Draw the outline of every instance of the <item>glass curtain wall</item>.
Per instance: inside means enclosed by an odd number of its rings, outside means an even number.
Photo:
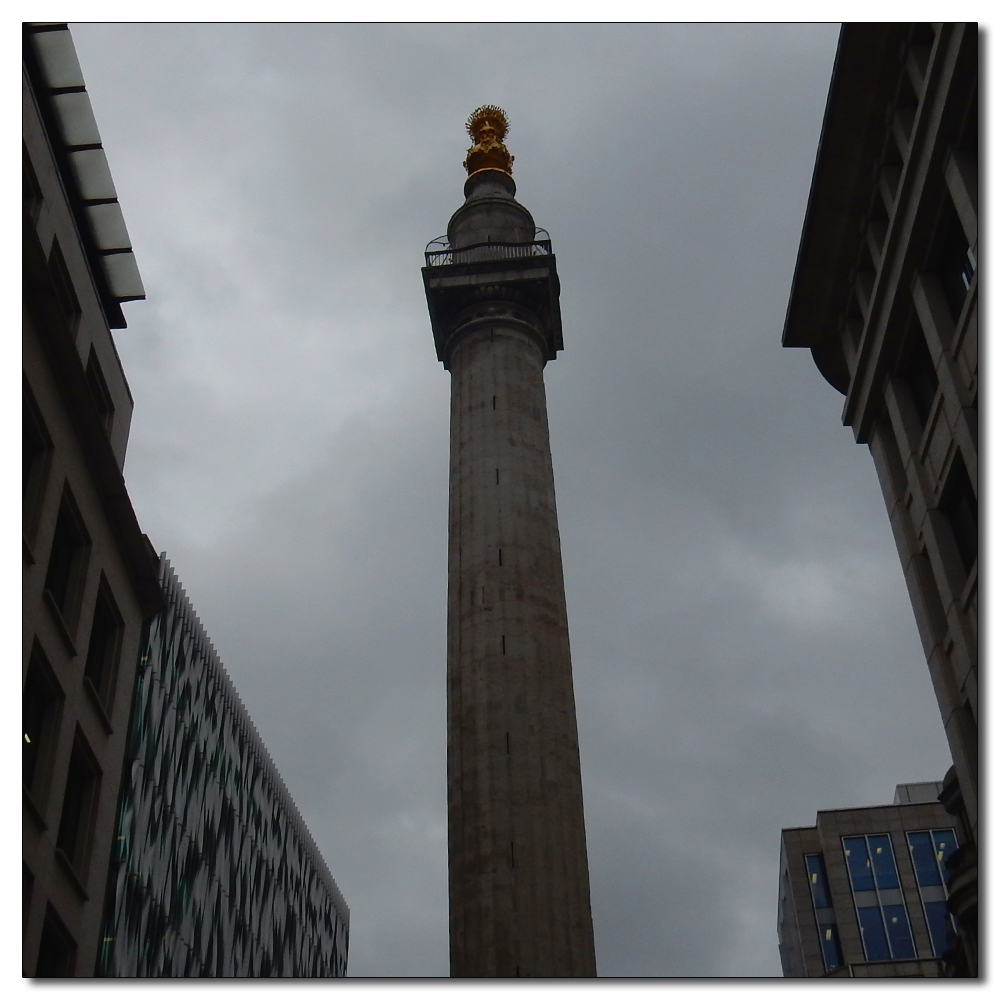
[[[866,958],[870,961],[903,960],[917,957],[898,877],[898,872],[890,838],[887,834],[843,838],[842,843],[849,874],[854,902]]]

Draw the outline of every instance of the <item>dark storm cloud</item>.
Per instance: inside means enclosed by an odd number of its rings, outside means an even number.
[[[839,422],[841,397],[822,380],[807,353],[780,349],[781,329],[836,40],[836,26],[354,26],[78,25],[73,32],[150,299],[128,308],[129,327],[117,339],[137,404],[126,474],[143,528],[172,559],[352,908],[351,975],[447,974],[444,698],[448,377],[434,357],[419,273],[423,244],[441,233],[461,199],[464,117],[481,102],[497,102],[509,112],[519,198],[552,234],[560,271],[566,350],[546,373],[575,672],[599,970],[602,975],[772,975],[779,972],[775,933],[779,828],[813,822],[817,809],[890,802],[896,782],[941,778],[946,750],[871,460]]]

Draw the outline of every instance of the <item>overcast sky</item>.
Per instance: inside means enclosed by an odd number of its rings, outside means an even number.
[[[74,37],[147,292],[115,337],[136,404],[125,475],[141,525],[169,555],[351,908],[350,976],[448,975],[445,780],[445,632],[449,376],[435,357],[420,275],[423,249],[462,201],[467,114],[485,101],[507,110],[518,198],[551,234],[558,263],[566,349],[545,373],[574,665],[598,966],[600,976],[780,976],[776,928],[780,828],[814,823],[816,810],[890,803],[896,783],[941,779],[950,761],[870,454],[840,422],[842,397],[821,378],[807,351],[781,349],[781,332],[838,32],[837,26],[350,26],[72,25]]]

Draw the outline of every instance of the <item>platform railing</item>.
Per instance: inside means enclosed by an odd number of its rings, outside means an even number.
[[[551,240],[547,231],[543,229],[536,229],[534,240],[526,242],[485,242],[455,249],[450,244],[446,235],[431,241],[425,249],[425,259],[427,267],[483,261],[548,256],[552,254]]]

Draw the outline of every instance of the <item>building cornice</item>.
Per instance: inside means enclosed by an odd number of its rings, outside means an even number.
[[[782,338],[784,347],[810,347],[818,368],[830,384],[845,394],[850,380],[840,341],[841,304],[850,294],[851,271],[864,234],[857,229],[866,212],[877,178],[870,177],[865,164],[876,162],[888,126],[880,113],[899,74],[893,50],[904,37],[908,26],[892,24],[844,24],[839,42],[821,132]]]
[[[23,29],[22,61],[47,137],[109,328],[118,329],[127,326],[120,303],[146,297],[115,188],[69,29],[65,23],[24,24]]]

